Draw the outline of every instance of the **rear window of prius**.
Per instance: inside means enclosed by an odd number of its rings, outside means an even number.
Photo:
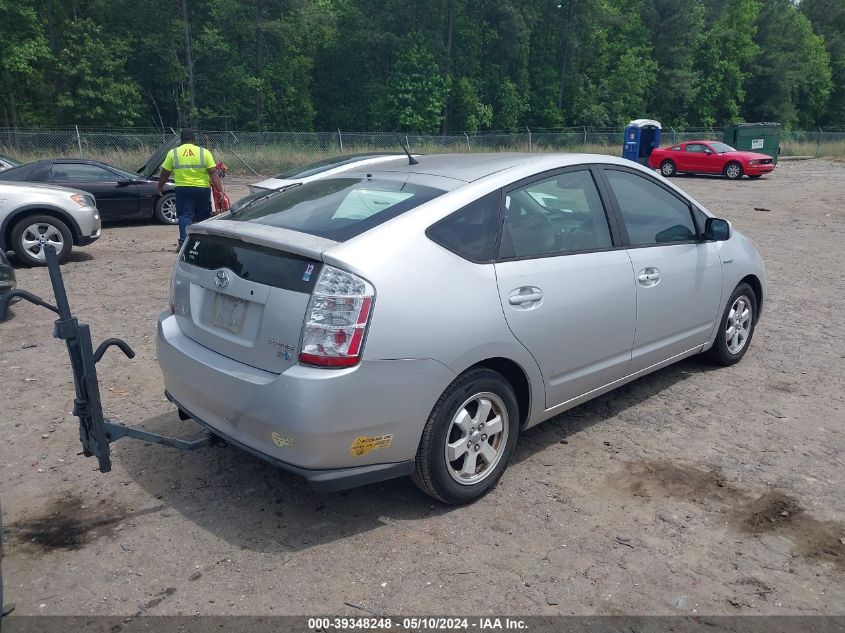
[[[246,206],[227,219],[261,224],[293,230],[340,242],[353,238],[378,225],[402,214],[443,194],[443,190],[401,181],[351,178],[337,178],[312,181],[266,197]]]

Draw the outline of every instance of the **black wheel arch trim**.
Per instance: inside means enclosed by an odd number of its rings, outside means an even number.
[[[50,204],[46,204],[34,203],[18,207],[7,216],[0,225],[0,248],[7,250],[10,248],[7,236],[11,233],[11,228],[21,216],[40,214],[55,216],[66,224],[71,232],[74,245],[79,245],[79,241],[83,236],[80,226],[70,213],[60,207]]]

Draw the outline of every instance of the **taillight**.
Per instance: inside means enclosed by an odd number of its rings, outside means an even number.
[[[191,313],[190,298],[190,284],[185,280],[179,278],[177,273],[178,263],[173,266],[171,277],[170,292],[170,307],[171,313],[176,315],[187,316]]]
[[[330,266],[324,266],[311,296],[306,314],[299,357],[299,362],[324,367],[349,367],[357,364],[360,360],[366,330],[372,310],[374,288],[365,280],[355,275]]]

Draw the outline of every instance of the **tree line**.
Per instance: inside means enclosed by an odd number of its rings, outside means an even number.
[[[614,127],[638,117],[656,118],[678,129],[745,121],[778,121],[791,127],[845,126],[845,0],[0,0],[0,97],[3,126],[87,125],[92,126],[199,126],[208,129],[297,130],[395,130],[425,133],[575,126]]]

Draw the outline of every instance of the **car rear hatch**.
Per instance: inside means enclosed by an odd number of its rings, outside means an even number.
[[[171,292],[171,308],[183,333],[198,343],[228,357],[263,370],[278,373],[297,363],[303,324],[311,293],[322,268],[321,252],[337,242],[285,229],[263,226],[247,227],[239,223],[236,232],[227,227],[235,222],[220,220],[206,225],[194,225],[174,271]]]
[[[159,147],[150,155],[145,163],[135,171],[146,178],[152,178],[159,170],[167,154],[167,152],[179,146],[180,139],[179,135],[173,134]]]

